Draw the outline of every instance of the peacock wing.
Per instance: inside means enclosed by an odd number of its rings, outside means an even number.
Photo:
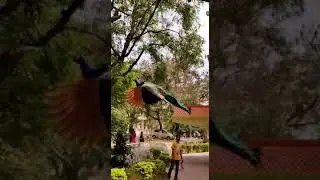
[[[191,111],[189,107],[188,107],[177,98],[170,92],[168,91],[163,90],[163,93],[166,101],[175,106],[189,113],[190,115]]]
[[[164,90],[161,86],[148,82],[147,82],[143,84],[142,87],[144,89],[155,96],[163,100],[164,98],[165,100],[164,94]]]
[[[46,93],[45,98],[45,102],[48,107],[48,111],[51,116],[56,120],[58,132],[70,139],[75,139],[81,143],[91,144],[98,143],[102,142],[106,132],[104,122],[100,112],[99,96],[98,91],[98,81],[94,79],[83,79],[75,83],[69,83],[63,82],[57,83],[56,87],[53,91]]]
[[[141,87],[137,87],[135,88],[130,88],[127,92],[127,99],[130,104],[134,106],[140,106],[140,107],[144,106],[145,103],[144,102],[142,96]]]

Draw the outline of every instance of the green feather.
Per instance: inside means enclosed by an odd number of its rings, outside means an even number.
[[[173,94],[168,91],[165,91],[164,94],[165,99],[173,105],[177,107],[182,109],[187,112],[190,113],[190,109],[189,108],[185,106],[185,104],[180,101],[175,97],[174,96]]]
[[[190,113],[190,109],[183,104],[185,103],[183,103],[176,98],[172,93],[166,90],[160,86],[149,82],[146,82],[141,86],[145,88],[150,92],[156,96],[158,96],[160,98],[162,95],[165,99],[167,101],[173,105],[189,113]]]

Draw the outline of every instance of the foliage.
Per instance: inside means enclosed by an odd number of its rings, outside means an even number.
[[[169,164],[170,162],[170,158],[169,154],[162,151],[161,149],[157,148],[150,148],[151,154],[152,154],[152,158],[155,160],[159,160],[163,162],[165,165],[165,166]]]
[[[147,161],[143,161],[141,162],[137,162],[137,163],[133,165],[134,172],[143,179],[146,180],[150,180],[155,176],[154,172],[156,171],[156,167],[157,167],[155,163],[153,162]]]
[[[209,152],[209,143],[185,143],[182,145],[182,149],[183,153],[187,154],[190,153],[196,153],[205,152]]]
[[[304,33],[298,32],[294,35],[300,43],[296,44],[295,39],[290,39],[284,28],[284,22],[304,13],[304,1],[282,0],[284,1],[270,1],[266,2],[258,1],[253,2],[245,1],[224,1],[210,10],[212,14],[210,27],[215,27],[212,32],[213,36],[210,42],[216,45],[209,51],[216,52],[215,56],[211,56],[210,63],[210,80],[214,81],[211,85],[211,102],[215,102],[212,106],[215,112],[216,122],[232,131],[240,131],[241,136],[260,136],[269,137],[290,136],[291,128],[307,124],[315,124],[318,116],[315,112],[318,107],[317,102],[318,95],[317,90],[318,83],[315,77],[316,72],[314,64],[314,56],[308,56],[311,54],[316,55],[311,41],[315,32],[304,29]],[[302,46],[302,53],[296,51],[298,46]],[[241,6],[246,8],[237,8]]]
[[[126,109],[122,108],[112,108],[112,129],[111,131],[112,135],[112,139],[115,139],[118,132],[119,133],[126,133],[128,129],[130,124],[129,119],[127,115]]]
[[[165,173],[166,167],[166,163],[163,161],[159,159],[152,159],[144,161],[147,162],[153,162],[156,166],[153,173],[154,174],[158,175],[161,174]]]
[[[143,60],[142,56],[150,56],[152,63],[161,64],[163,60],[171,57],[175,57],[172,60],[179,62],[181,64],[181,68],[187,69],[190,65],[198,65],[201,60],[202,47],[201,49],[202,40],[197,33],[196,12],[198,6],[192,6],[188,3],[183,1],[175,1],[171,0],[167,1],[156,0],[152,2],[150,1],[136,0],[134,1],[123,0],[114,2],[113,7],[114,13],[117,12],[124,17],[112,23],[113,33],[113,54],[116,58],[114,60],[114,65],[122,66],[124,62],[129,62],[133,67],[141,60]],[[179,32],[174,30],[172,21],[176,23],[174,24],[179,27]],[[115,72],[116,76],[121,74],[121,72]],[[167,56],[162,52],[167,51]]]
[[[0,120],[1,152],[6,153],[0,155],[1,159],[0,162],[1,176],[6,174],[6,178],[0,178],[1,179],[46,179],[53,178],[78,180],[80,170],[84,168],[88,171],[102,161],[107,161],[106,151],[98,148],[92,148],[80,147],[77,143],[68,141],[52,132],[54,124],[47,116],[45,107],[43,103],[43,94],[54,85],[57,81],[66,79],[75,80],[79,78],[79,71],[77,66],[73,66],[71,62],[72,56],[77,56],[84,51],[83,47],[87,46],[90,39],[82,34],[77,34],[67,31],[63,31],[63,26],[59,29],[51,31],[57,22],[64,21],[66,17],[61,17],[60,11],[62,7],[72,1],[51,1],[41,0],[39,1],[5,1],[1,6],[1,10],[5,10],[7,6],[15,7],[6,11],[1,11],[0,20],[1,33],[0,44],[1,67],[0,74]],[[12,56],[5,56],[8,51]],[[49,176],[52,170],[55,174]],[[50,37],[46,35],[50,30]]]
[[[127,180],[128,178],[126,172],[124,168],[112,168],[111,171],[111,179],[114,180]]]
[[[83,54],[87,57],[89,64],[94,66],[105,59],[107,41],[104,35],[109,32],[102,22],[99,27],[95,27],[96,16],[89,15],[92,22],[83,23],[77,19],[77,15],[70,17],[77,8],[66,13],[61,13],[64,6],[68,11],[72,7],[79,7],[83,0],[75,1],[58,0],[54,1],[43,0],[35,1],[25,0],[27,1],[2,1],[0,17],[0,30],[2,35],[0,39],[0,55],[1,59],[0,82],[0,135],[2,139],[4,151],[0,152],[10,152],[11,156],[1,156],[0,169],[5,171],[6,177],[30,179],[23,174],[34,175],[35,179],[47,179],[47,172],[53,169],[56,173],[53,178],[77,180],[80,169],[85,168],[89,169],[95,165],[108,160],[102,148],[94,148],[80,147],[77,143],[67,140],[53,132],[54,124],[47,116],[45,108],[42,101],[44,92],[53,87],[56,82],[60,80],[70,79],[70,81],[78,80],[79,76],[78,67],[70,62],[73,57]],[[125,130],[127,125],[134,122],[135,116],[142,113],[133,108],[125,108],[125,91],[129,88],[134,86],[133,80],[142,75],[136,70],[132,68],[137,65],[139,55],[143,50],[144,54],[142,60],[150,60],[156,63],[160,73],[155,73],[158,81],[167,73],[161,71],[161,61],[175,61],[182,64],[181,69],[187,69],[192,66],[201,66],[201,48],[202,40],[197,34],[196,14],[197,6],[190,6],[187,2],[165,1],[157,0],[154,4],[147,1],[139,1],[119,0],[113,4],[113,46],[112,87],[112,116],[113,132],[117,132],[121,129]],[[172,30],[172,19],[167,19],[168,12],[181,28],[178,33]],[[122,18],[115,18],[115,8],[121,9]],[[9,168],[8,164],[12,164],[14,171]],[[123,42],[117,41],[122,38]],[[67,18],[66,14],[71,14]],[[18,158],[22,162],[17,162]],[[150,17],[150,21],[146,20]]]
[[[158,159],[161,154],[162,153],[160,149],[156,148],[150,148],[151,154],[152,152],[152,156],[154,159]]]
[[[39,179],[48,178],[49,173],[43,165],[46,161],[45,159],[40,156],[39,158],[40,153],[38,153],[27,151],[23,152],[19,149],[17,148],[13,148],[13,147],[9,145],[1,139],[0,140],[0,178],[3,179],[14,179],[18,178],[23,179]],[[25,151],[27,149],[26,145],[25,147]],[[41,175],[38,173],[42,171]]]
[[[163,152],[159,155],[158,159],[164,162],[166,164],[164,165],[169,165],[170,163],[171,158],[169,154],[167,153],[163,153]]]
[[[125,133],[118,132],[117,135],[115,142],[115,146],[112,153],[113,157],[111,159],[111,166],[114,167],[125,167],[129,165],[129,157],[132,156],[131,148],[128,144],[127,146],[127,139],[124,134]]]
[[[154,178],[162,175],[165,174],[165,170],[166,168],[169,164],[170,159],[168,156],[168,154],[162,153],[161,153],[159,157],[156,159],[149,159],[135,163],[130,167],[127,169],[129,176],[129,177],[133,177],[141,179],[154,179]],[[162,158],[165,157],[167,158]]]

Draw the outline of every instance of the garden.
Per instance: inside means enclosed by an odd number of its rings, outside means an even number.
[[[170,165],[170,155],[166,152],[161,149],[152,147],[150,148],[147,156],[145,156],[145,159],[138,158],[140,161],[134,162],[132,157],[136,155],[132,153],[132,149],[126,142],[126,138],[120,133],[118,133],[117,136],[114,149],[112,151],[113,156],[111,162],[112,167],[111,172],[111,176],[112,180],[161,180],[166,178],[166,170]],[[182,148],[183,154],[194,153],[209,152],[209,143],[199,142],[187,142],[182,144]]]

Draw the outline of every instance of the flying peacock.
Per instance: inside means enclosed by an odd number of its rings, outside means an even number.
[[[135,80],[136,86],[137,87],[129,89],[127,94],[129,102],[133,105],[138,106],[143,106],[146,104],[150,105],[156,103],[160,101],[165,101],[189,113],[190,114],[191,113],[190,108],[188,108],[185,104],[180,101],[170,92],[166,90],[160,86],[150,82],[145,82],[141,80]]]
[[[136,86],[137,87],[129,89],[127,94],[129,103],[133,104],[133,105],[142,107],[142,106],[156,103],[163,100],[168,102],[177,107],[187,112],[192,116],[191,109],[187,107],[182,103],[171,93],[160,86],[149,82],[144,82],[140,80],[135,80]],[[233,138],[233,136],[229,135],[221,129],[218,128],[214,122],[210,119],[209,127],[210,137],[210,141],[227,150],[235,154],[248,161],[256,168],[260,167],[261,161],[260,157],[261,153],[259,149],[251,149],[242,142],[237,138]]]
[[[82,73],[82,78],[75,82],[63,81],[57,83],[55,89],[45,94],[45,103],[47,104],[49,113],[51,115],[56,119],[58,132],[70,139],[76,139],[83,144],[93,144],[105,142],[106,130],[110,123],[110,117],[107,117],[107,111],[111,109],[108,104],[111,94],[109,89],[110,77],[107,72],[109,67],[105,64],[98,68],[93,69],[88,65],[83,56],[73,59],[79,65]]]

